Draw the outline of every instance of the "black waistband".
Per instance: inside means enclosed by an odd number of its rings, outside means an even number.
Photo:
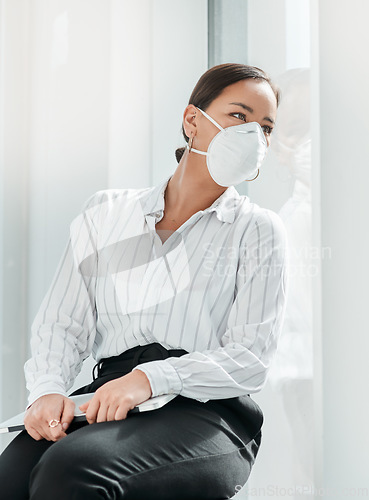
[[[167,349],[157,342],[146,345],[140,345],[130,349],[117,356],[102,359],[94,366],[93,373],[93,380],[117,373],[124,375],[132,371],[133,368],[142,363],[155,360],[165,359],[169,357],[178,357],[189,353],[183,349]]]

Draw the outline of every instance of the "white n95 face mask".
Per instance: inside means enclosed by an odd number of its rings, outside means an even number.
[[[265,157],[267,150],[267,142],[261,127],[258,122],[249,122],[234,126],[223,128],[212,118],[205,112],[199,108],[196,108],[220,130],[211,141],[206,152],[191,148],[191,152],[201,154],[206,156],[206,161],[209,172],[214,181],[221,186],[226,187],[232,185],[236,185],[246,180],[251,180],[256,176],[257,172]]]

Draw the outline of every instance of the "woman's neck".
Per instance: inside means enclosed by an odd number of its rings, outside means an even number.
[[[206,158],[195,153],[189,153],[186,149],[176,170],[168,183],[165,193],[165,212],[171,215],[171,219],[182,218],[187,215],[191,215],[210,206],[227,188],[220,186],[211,178],[206,165]]]

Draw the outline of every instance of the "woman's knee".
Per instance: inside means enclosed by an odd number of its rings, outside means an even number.
[[[76,486],[80,490],[84,486],[83,469],[81,461],[73,446],[73,442],[70,442],[71,446],[65,446],[70,443],[63,442],[68,438],[64,438],[57,442],[48,450],[43,455],[32,471],[30,479],[30,499],[35,499],[40,500],[53,498],[55,500],[62,499],[82,498],[82,496],[76,497]],[[95,498],[92,496],[86,495],[86,498]]]
[[[117,498],[115,489],[120,488],[109,472],[109,466],[104,447],[100,447],[98,441],[92,434],[81,429],[72,433],[54,444],[41,458],[33,470],[30,479],[30,499],[44,500],[52,498],[54,500],[90,499]]]

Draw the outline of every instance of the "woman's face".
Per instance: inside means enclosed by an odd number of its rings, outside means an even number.
[[[276,117],[277,107],[275,94],[267,82],[260,80],[247,79],[240,81],[225,88],[219,96],[215,98],[205,111],[210,116],[220,125],[224,128],[241,124],[247,122],[255,122],[259,123],[264,132],[269,147],[270,141],[270,135],[273,129]],[[192,107],[192,114],[196,111],[196,129],[193,143],[193,147],[203,151],[207,151],[209,144],[215,135],[219,132],[218,128],[197,110],[193,105]]]

